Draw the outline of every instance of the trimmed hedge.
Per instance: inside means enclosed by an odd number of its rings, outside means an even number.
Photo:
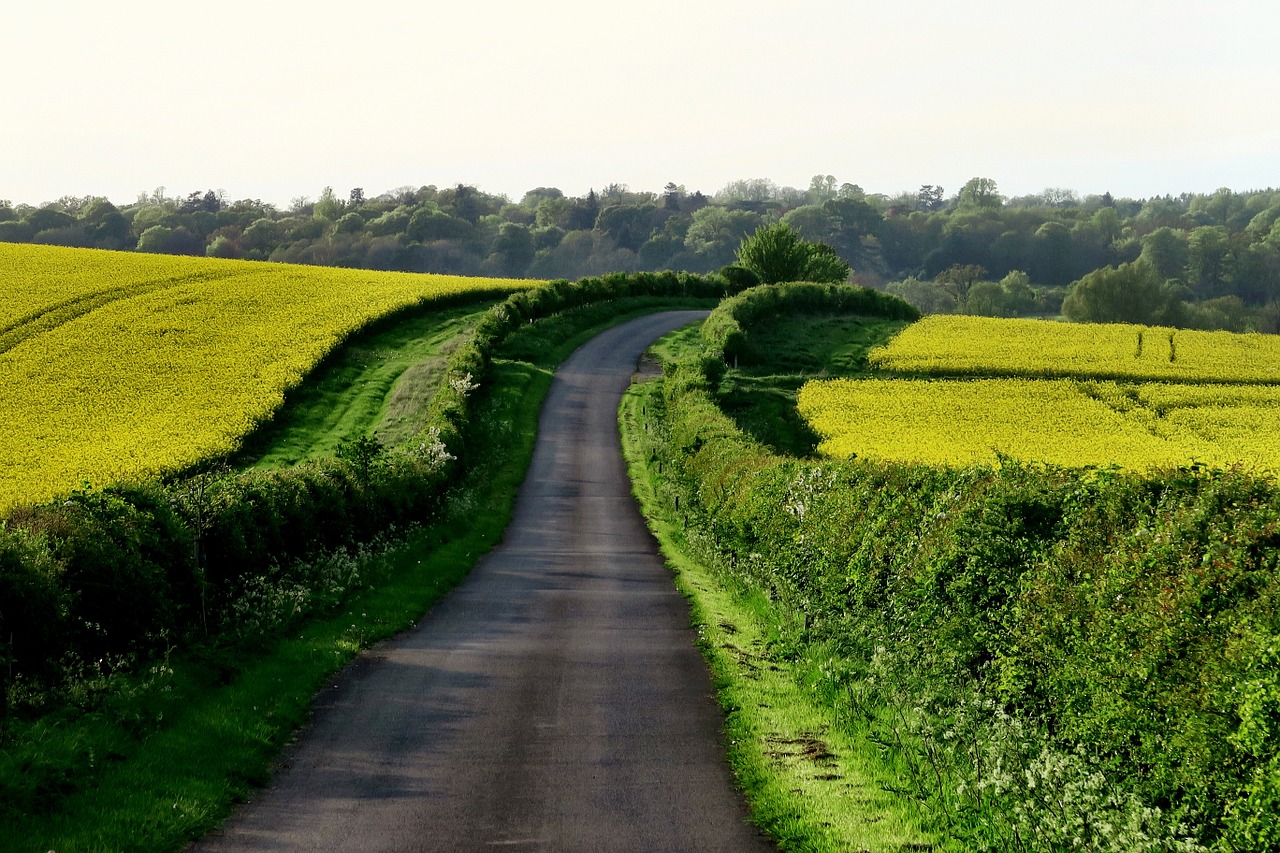
[[[833,702],[846,725],[865,726],[877,707],[896,709],[871,729],[921,771],[912,787],[972,850],[1096,849],[1265,851],[1280,846],[1280,484],[1245,472],[1177,468],[1154,476],[1012,464],[956,470],[866,461],[810,461],[776,455],[742,432],[716,405],[704,364],[691,362],[667,371],[660,430],[664,468],[673,472],[690,525],[720,554],[726,573],[774,602],[773,653],[780,660],[813,661],[813,689]]]
[[[913,321],[921,318],[919,311],[899,297],[855,285],[798,282],[783,284],[754,286],[725,301],[704,322],[702,333],[706,354],[730,363],[750,363],[756,356],[749,343],[749,330],[762,319],[782,314],[808,313],[849,314]]]
[[[123,484],[71,493],[45,505],[19,510],[0,523],[0,691],[11,674],[35,680],[56,680],[66,667],[86,664],[108,667],[129,657],[140,658],[177,646],[234,635],[232,604],[245,588],[263,579],[281,580],[297,562],[373,539],[391,528],[425,522],[438,515],[445,491],[466,465],[466,438],[478,401],[473,389],[486,383],[494,355],[509,334],[526,324],[585,305],[633,296],[724,297],[733,287],[721,276],[640,273],[551,283],[539,289],[517,292],[485,314],[470,340],[453,353],[420,433],[403,448],[383,453],[377,449],[281,470],[214,474],[200,470],[162,482]]]

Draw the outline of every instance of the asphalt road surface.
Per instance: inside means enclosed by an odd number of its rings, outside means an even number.
[[[776,849],[747,822],[747,810],[723,758],[721,714],[689,620],[688,605],[677,592],[634,502],[620,453],[616,409],[643,349],[661,334],[700,318],[705,311],[654,314],[606,331],[580,349],[562,365],[542,412],[535,454],[502,545],[481,560],[468,580],[439,603],[415,629],[363,655],[321,695],[312,721],[288,752],[272,785],[239,809],[227,824],[193,848],[200,851],[266,850],[433,851],[502,850],[569,851],[749,851]]]

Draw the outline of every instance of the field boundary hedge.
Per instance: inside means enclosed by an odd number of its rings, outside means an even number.
[[[771,599],[780,615],[772,651],[778,661],[825,660],[815,692],[831,701],[837,719],[859,721],[914,770],[903,785],[973,850],[1122,849],[1136,851],[1263,851],[1280,844],[1280,489],[1275,480],[1236,470],[1171,469],[1148,476],[1006,463],[955,470],[857,460],[804,460],[777,455],[742,432],[714,401],[718,375],[704,357],[664,369],[661,464],[673,473],[687,521],[720,551],[733,580]]]
[[[855,285],[795,282],[751,287],[724,301],[709,316],[701,328],[705,354],[729,363],[748,362],[756,355],[750,345],[749,331],[759,321],[780,314],[811,313],[852,314],[910,321],[921,319],[920,311],[898,297]]]
[[[420,433],[402,449],[387,453],[373,440],[353,442],[339,457],[287,469],[230,473],[209,465],[165,480],[80,489],[44,505],[16,510],[0,522],[0,698],[16,677],[34,684],[54,684],[76,669],[108,670],[192,643],[234,642],[237,635],[233,602],[241,590],[302,572],[295,582],[324,588],[332,579],[308,576],[299,566],[308,559],[374,540],[392,529],[436,518],[447,492],[466,465],[466,440],[479,395],[507,336],[527,323],[596,303],[641,296],[722,298],[735,289],[723,277],[670,273],[642,273],[550,282],[541,288],[516,292],[484,314],[468,342],[453,353]]]

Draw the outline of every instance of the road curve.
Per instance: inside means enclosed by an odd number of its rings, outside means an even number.
[[[723,757],[721,717],[683,598],[678,594],[634,503],[618,445],[617,406],[642,350],[661,334],[705,316],[705,312],[665,312],[627,323],[598,335],[562,364],[542,411],[535,454],[502,545],[481,560],[467,580],[436,606],[416,628],[358,658],[319,699],[314,715],[269,788],[239,809],[225,826],[191,848],[198,851],[282,850],[439,851],[496,850],[575,851],[760,851],[777,849],[752,827]]]

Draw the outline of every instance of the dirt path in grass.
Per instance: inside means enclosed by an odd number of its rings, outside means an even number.
[[[617,406],[642,350],[661,334],[699,318],[706,312],[665,312],[627,323],[597,336],[563,363],[543,409],[535,454],[503,544],[480,562],[468,580],[433,609],[416,629],[360,658],[319,699],[314,719],[288,754],[276,781],[195,850],[330,850],[747,851],[776,849],[752,828],[723,757],[720,715],[683,599],[676,591],[633,500],[619,448]]]

